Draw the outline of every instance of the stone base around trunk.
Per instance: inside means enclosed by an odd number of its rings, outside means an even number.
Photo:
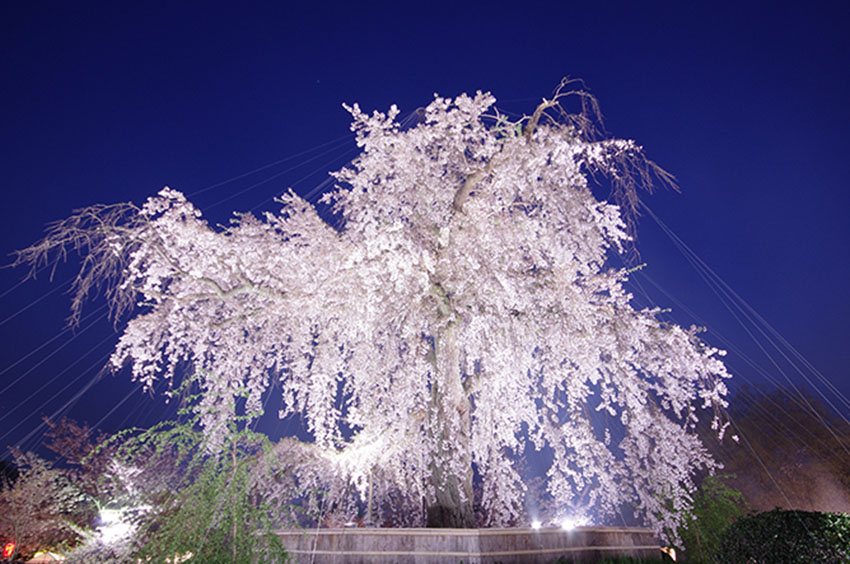
[[[295,564],[443,564],[552,564],[562,557],[562,562],[574,563],[595,562],[610,557],[627,556],[661,560],[663,555],[651,529],[628,527],[580,527],[567,531],[557,528],[425,529],[338,528],[318,529],[288,529],[276,531]]]

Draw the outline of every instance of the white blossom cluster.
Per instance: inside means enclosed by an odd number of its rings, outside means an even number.
[[[576,126],[536,117],[515,123],[487,115],[494,102],[492,95],[479,93],[454,99],[436,98],[425,110],[420,125],[404,131],[397,122],[398,110],[368,115],[355,106],[349,108],[361,153],[351,166],[334,173],[338,186],[324,198],[341,216],[342,226],[334,230],[310,204],[291,192],[282,198],[283,211],[259,219],[243,214],[226,231],[211,229],[182,194],[167,187],[142,208],[131,230],[107,239],[128,254],[120,291],[136,293],[143,308],[126,326],[111,362],[117,367],[131,362],[134,377],[151,387],[158,378],[174,380],[185,365],[210,374],[207,398],[227,398],[247,391],[248,411],[261,411],[261,396],[273,383],[283,389],[283,416],[302,412],[319,449],[326,453],[328,472],[349,480],[366,496],[365,477],[379,473],[385,483],[381,491],[404,491],[413,499],[435,499],[453,478],[467,484],[457,487],[462,501],[469,496],[473,464],[482,480],[482,507],[486,525],[509,524],[521,517],[525,487],[517,466],[526,448],[551,448],[555,458],[548,472],[548,491],[558,505],[594,507],[604,515],[629,502],[658,530],[674,529],[689,501],[693,471],[715,466],[692,431],[699,417],[714,417],[711,407],[723,406],[727,373],[718,351],[697,339],[696,332],[662,322],[654,309],[635,310],[624,287],[628,272],[610,268],[608,258],[630,240],[618,206],[593,197],[586,177],[591,173],[623,174],[623,162],[641,157],[640,148],[628,140],[589,140]],[[211,406],[208,428],[233,415],[231,403]]]

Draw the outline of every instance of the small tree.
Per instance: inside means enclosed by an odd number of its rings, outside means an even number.
[[[287,559],[284,548],[271,529],[278,522],[271,516],[279,511],[261,495],[265,481],[273,479],[270,457],[271,447],[266,437],[250,431],[245,425],[248,416],[238,416],[225,423],[226,427],[211,435],[200,428],[199,423],[205,414],[197,402],[198,396],[189,396],[189,407],[180,411],[182,422],[164,422],[144,431],[130,430],[119,433],[98,448],[114,451],[111,476],[115,482],[109,489],[118,495],[109,505],[119,510],[132,528],[132,540],[113,552],[125,554],[126,558],[157,562],[174,561],[190,555],[198,562],[229,563],[279,562]],[[103,548],[89,548],[71,556],[72,560],[84,561],[83,555],[105,553]],[[92,539],[95,546],[102,540]]]
[[[746,503],[741,493],[729,487],[723,482],[730,476],[708,476],[702,481],[694,498],[691,516],[679,532],[682,540],[684,561],[708,564],[726,564],[718,558],[722,536],[735,520],[745,514],[747,509]]]
[[[110,498],[110,492],[103,489],[109,482],[103,479],[109,468],[113,453],[110,449],[98,448],[107,438],[104,434],[68,418],[64,417],[56,421],[45,418],[44,422],[49,427],[45,435],[44,447],[58,455],[58,461],[67,467],[67,473],[74,483],[93,499],[102,501]]]
[[[18,478],[0,491],[0,530],[3,536],[16,542],[16,553],[28,556],[39,550],[47,550],[75,544],[82,538],[86,528],[91,524],[94,506],[90,499],[69,477],[66,472],[52,467],[50,463],[32,453],[15,452],[15,463],[19,472]]]

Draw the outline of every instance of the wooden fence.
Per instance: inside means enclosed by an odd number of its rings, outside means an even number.
[[[296,564],[459,564],[550,564],[559,560],[572,563],[597,562],[603,558],[623,555],[661,560],[660,548],[651,530],[642,528],[602,527],[580,527],[567,531],[557,528],[527,529],[511,528],[473,529],[397,529],[362,528],[290,529],[277,532]]]

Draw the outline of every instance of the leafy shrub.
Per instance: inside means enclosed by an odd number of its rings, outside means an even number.
[[[178,413],[189,418],[184,422],[163,422],[138,435],[123,434],[117,455],[129,467],[146,464],[152,471],[161,468],[155,461],[163,460],[176,471],[177,480],[162,491],[157,492],[149,502],[152,508],[142,515],[135,533],[135,549],[130,556],[145,562],[161,562],[178,560],[182,557],[205,563],[251,564],[255,562],[284,562],[288,557],[280,540],[273,532],[272,509],[258,493],[259,482],[272,477],[255,471],[271,450],[268,438],[247,428],[250,415],[237,415],[234,404],[227,407],[233,415],[218,433],[201,432],[201,420],[211,408],[200,405],[200,395],[189,395],[188,406]],[[190,387],[192,379],[184,385]]]
[[[724,564],[723,560],[717,558],[722,536],[735,520],[746,514],[746,503],[741,493],[725,484],[723,480],[735,477],[724,475],[722,476],[709,476],[703,481],[694,497],[693,507],[691,511],[693,518],[679,531],[685,556],[687,562],[702,562],[708,564]]]
[[[738,520],[727,530],[721,541],[719,560],[731,564],[745,563],[762,564],[809,564],[813,563],[828,564],[850,563],[850,515],[833,513],[775,510],[752,515]]]
[[[287,560],[285,548],[273,531],[277,509],[262,496],[262,484],[272,478],[269,459],[271,450],[268,438],[249,429],[247,423],[252,417],[237,414],[235,405],[224,405],[233,415],[217,433],[202,432],[200,420],[211,408],[200,405],[200,396],[188,393],[194,380],[188,377],[180,390],[187,392],[187,406],[179,411],[179,421],[162,421],[148,430],[130,429],[118,433],[99,446],[93,454],[105,449],[111,452],[110,470],[104,478],[114,483],[99,489],[110,494],[110,499],[103,499],[104,508],[118,513],[121,533],[90,537],[86,543],[68,555],[68,564],[99,564],[133,562],[171,563],[189,560],[206,564],[245,564],[283,562]]]

